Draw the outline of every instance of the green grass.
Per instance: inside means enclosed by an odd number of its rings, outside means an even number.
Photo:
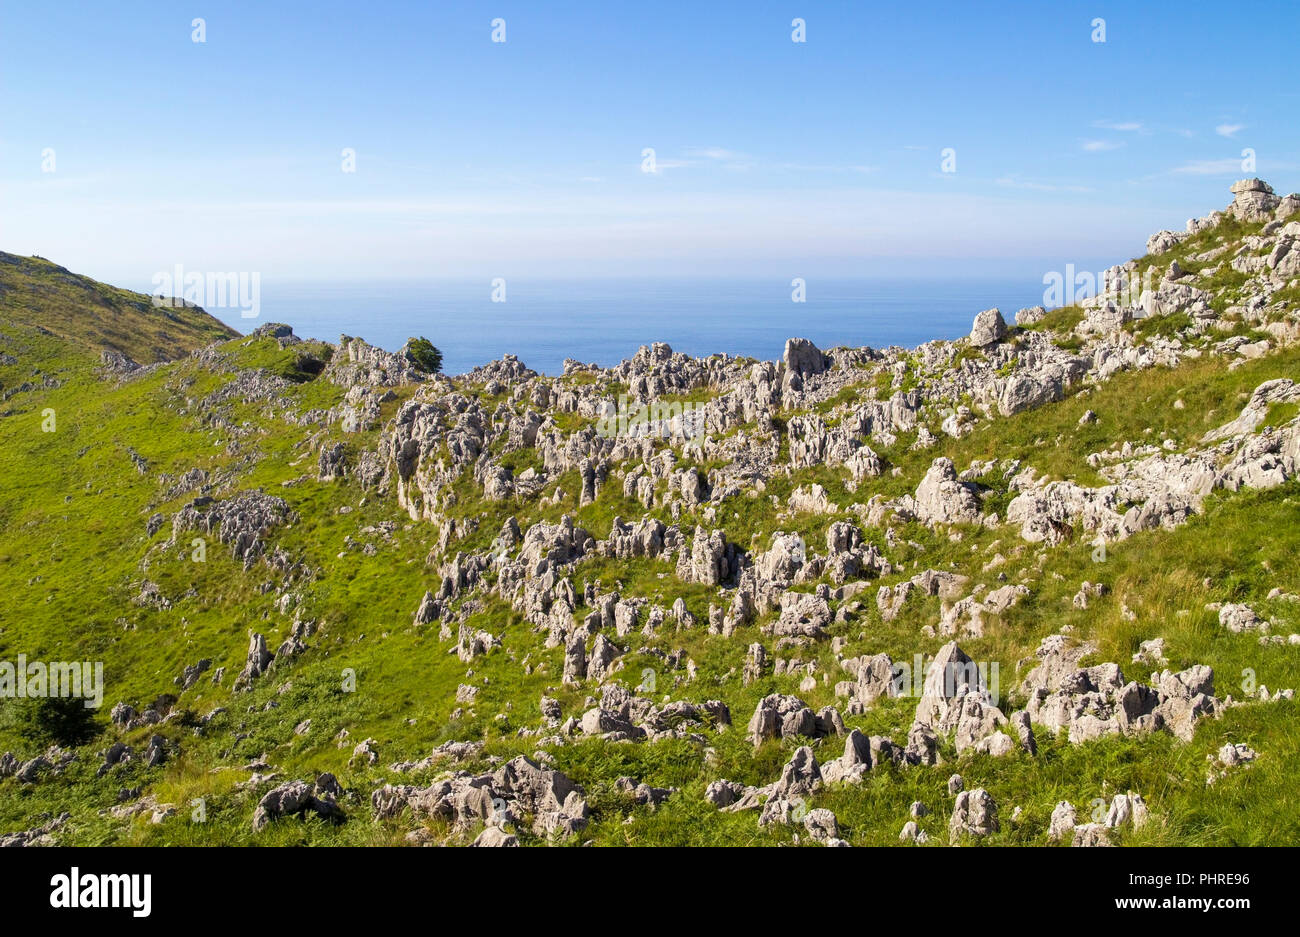
[[[230,338],[238,334],[196,307],[157,308],[148,295],[112,287],[72,273],[42,258],[19,256],[0,252],[0,322],[45,330],[95,352],[102,348],[119,351],[141,364],[173,359],[211,342]]]
[[[1149,340],[1154,337],[1173,338],[1194,325],[1191,316],[1185,313],[1172,313],[1167,315],[1151,316],[1136,320],[1132,324],[1132,331],[1134,335],[1142,339]]]
[[[1198,272],[1206,267],[1205,263],[1191,260],[1197,255],[1223,245],[1238,242],[1248,235],[1258,234],[1264,226],[1264,222],[1246,222],[1226,213],[1220,223],[1183,239],[1170,250],[1157,254],[1146,255],[1136,259],[1136,278],[1142,282],[1149,270],[1156,281],[1166,272],[1171,262],[1175,260],[1186,270]],[[1229,259],[1233,252],[1229,250],[1223,253],[1215,263]]]
[[[1023,328],[1028,331],[1069,333],[1085,318],[1084,312],[1080,307],[1072,305],[1059,307],[1049,310],[1036,322]]]

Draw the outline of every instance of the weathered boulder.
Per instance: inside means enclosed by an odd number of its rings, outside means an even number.
[[[996,307],[979,312],[975,317],[969,337],[972,345],[979,348],[990,347],[1000,342],[1007,335],[1007,325],[1000,312]]]
[[[981,518],[979,500],[973,485],[959,480],[953,462],[946,457],[936,458],[915,492],[916,514],[925,523],[977,523]]]
[[[1077,820],[1076,810],[1072,804],[1067,801],[1062,801],[1056,805],[1050,817],[1048,833],[1048,842],[1059,843],[1069,836],[1072,840]]]
[[[1028,307],[1018,310],[1015,316],[1015,322],[1018,327],[1025,327],[1033,325],[1041,321],[1046,314],[1046,309],[1042,306],[1036,306],[1032,307]]]
[[[783,358],[788,374],[797,376],[801,378],[806,376],[820,374],[828,369],[828,357],[810,340],[802,338],[791,338],[786,341]]]
[[[342,822],[343,814],[336,799],[342,792],[332,774],[326,773],[319,776],[314,784],[299,780],[288,782],[269,791],[259,802],[252,821],[252,827],[255,832],[263,829],[272,822],[287,816],[304,814],[309,811],[324,819],[334,822]]]
[[[756,745],[769,738],[788,738],[798,736],[813,738],[818,736],[818,721],[815,712],[798,697],[773,693],[759,701],[747,728],[748,737]]]
[[[253,680],[265,672],[272,660],[272,656],[267,646],[265,638],[262,634],[250,632],[250,637],[245,666],[238,676],[234,685],[236,691],[249,689]]]
[[[1281,201],[1275,194],[1271,186],[1256,177],[1235,182],[1230,188],[1234,196],[1234,200],[1228,211],[1239,219],[1247,222],[1271,220]]]
[[[978,788],[971,791],[963,791],[958,794],[949,825],[950,843],[957,844],[965,836],[983,837],[999,831],[998,811],[996,802],[984,788]]]

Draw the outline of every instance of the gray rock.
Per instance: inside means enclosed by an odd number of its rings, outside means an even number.
[[[1230,187],[1235,199],[1227,211],[1244,221],[1263,221],[1270,220],[1282,201],[1274,193],[1270,185],[1257,178],[1239,180]]]
[[[976,523],[981,520],[980,505],[974,486],[959,480],[953,463],[946,456],[935,459],[915,493],[915,513],[925,523]]]
[[[742,685],[746,686],[762,678],[767,667],[767,656],[765,648],[759,643],[754,643],[749,645],[742,677]]]
[[[234,685],[234,691],[249,690],[254,679],[266,672],[272,660],[272,656],[267,647],[265,636],[250,631],[248,648],[245,666],[238,676]]]
[[[769,738],[790,738],[798,736],[813,738],[817,736],[817,719],[815,713],[799,697],[777,694],[772,694],[759,701],[748,725],[747,732],[751,741],[756,745]]]
[[[1037,746],[1029,715],[1026,711],[1020,710],[1011,715],[1010,722],[1015,730],[1022,749],[1031,756],[1037,756]]]
[[[999,831],[998,812],[996,803],[989,793],[981,787],[970,791],[963,791],[958,794],[949,826],[950,843],[956,844],[965,836],[983,837]]]
[[[1021,689],[1028,699],[1026,710],[1033,722],[1056,731],[1066,730],[1070,741],[1077,743],[1113,734],[1133,735],[1166,729],[1183,741],[1191,740],[1196,721],[1217,711],[1221,704],[1214,697],[1213,670],[1201,664],[1178,673],[1166,671],[1156,675],[1155,686],[1126,681],[1117,663],[1107,663],[1080,669],[1076,662],[1091,649],[1089,645],[1073,643],[1059,634],[1045,639],[1036,653],[1041,663],[1025,677]]]
[[[719,808],[728,807],[740,800],[746,792],[745,786],[728,780],[719,780],[710,783],[705,792],[705,800]]]
[[[842,756],[821,766],[823,780],[828,783],[842,782],[859,783],[871,769],[877,760],[872,750],[871,740],[857,729],[853,729],[847,735]]]
[[[475,847],[519,847],[519,842],[517,837],[495,826],[486,826],[471,845]]]
[[[343,477],[346,473],[347,466],[345,446],[341,443],[327,444],[321,446],[318,462],[318,479],[323,482],[330,482]]]
[[[820,768],[811,748],[807,746],[800,746],[794,753],[790,761],[783,767],[781,775],[772,788],[776,795],[783,799],[788,799],[810,795],[821,787],[822,779]]]
[[[804,816],[803,825],[813,839],[818,842],[826,843],[839,838],[839,830],[837,820],[832,811],[824,808],[818,808],[810,811]]]
[[[913,819],[904,824],[899,836],[900,842],[913,842],[919,844],[923,844],[928,842],[928,836],[924,831],[920,830],[918,825]]]
[[[827,371],[828,357],[808,339],[798,338],[791,338],[786,341],[783,358],[788,373],[802,377],[819,374]]]
[[[1068,837],[1073,839],[1073,834],[1077,821],[1077,815],[1075,807],[1067,801],[1062,801],[1056,805],[1052,812],[1049,824],[1048,837],[1049,842],[1060,842]]]
[[[1005,338],[1007,331],[1007,326],[998,308],[992,308],[978,313],[974,320],[970,334],[970,341],[973,346],[979,348],[986,348],[997,344]]]
[[[343,815],[335,799],[342,793],[332,773],[321,774],[314,785],[300,780],[288,782],[271,790],[260,800],[252,821],[252,828],[256,833],[276,820],[310,811],[320,818],[334,822],[342,822]]]
[[[1137,830],[1146,824],[1150,814],[1141,796],[1130,791],[1126,794],[1119,794],[1115,795],[1109,807],[1105,823],[1106,829],[1113,829],[1127,825]]]
[[[1106,835],[1106,828],[1100,823],[1089,823],[1074,827],[1072,843],[1072,847],[1107,847],[1112,845]]]
[[[1015,316],[1015,322],[1018,327],[1025,327],[1033,325],[1041,321],[1046,314],[1046,309],[1042,306],[1026,307],[1018,310]]]

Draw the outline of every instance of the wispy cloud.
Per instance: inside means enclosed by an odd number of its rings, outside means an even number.
[[[715,161],[728,161],[747,160],[748,157],[740,153],[720,147],[701,147],[697,148],[687,148],[688,156]]]
[[[1271,173],[1300,171],[1300,164],[1288,161],[1260,160],[1254,173],[1249,173],[1243,168],[1241,159],[1235,158],[1223,158],[1225,159],[1194,161],[1173,168],[1159,175],[1191,175],[1198,176],[1221,175],[1239,178],[1245,175]]]
[[[1234,124],[1224,123],[1216,126],[1215,129],[1216,134],[1228,138],[1234,137],[1237,132],[1245,128],[1243,124]]]
[[[1073,184],[1064,184],[1046,183],[1033,180],[1024,180],[1014,176],[1005,176],[995,180],[995,184],[1002,187],[1042,192],[1060,192],[1083,193],[1094,191],[1091,187]]]
[[[1234,158],[1224,158],[1226,159],[1194,161],[1175,168],[1170,171],[1174,174],[1187,175],[1220,175],[1237,174],[1241,172],[1241,160]]]
[[[876,172],[878,168],[868,165],[805,164],[801,163],[782,163],[775,165],[777,169],[794,172],[821,173],[852,173],[867,174]]]
[[[1117,149],[1126,145],[1122,142],[1103,140],[1087,140],[1082,143],[1082,148],[1088,152],[1102,152]]]
[[[1094,121],[1093,126],[1099,129],[1104,129],[1123,132],[1135,132],[1142,131],[1144,127],[1143,123],[1139,121],[1125,121],[1121,122],[1113,121],[1100,120]]]
[[[665,170],[671,170],[714,165],[733,170],[744,170],[754,166],[756,161],[746,154],[720,147],[687,147],[681,157],[656,158],[653,174],[660,174]]]
[[[672,170],[685,168],[698,165],[698,161],[692,160],[669,158],[660,158],[656,157],[652,168],[644,168],[642,163],[637,164],[638,170],[653,175],[661,174],[666,170]]]

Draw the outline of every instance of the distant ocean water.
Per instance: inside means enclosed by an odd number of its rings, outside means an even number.
[[[976,312],[997,305],[1010,323],[1017,309],[1042,303],[1044,286],[1036,279],[809,279],[804,303],[792,303],[789,279],[749,280],[662,279],[658,280],[508,281],[506,302],[492,302],[489,282],[407,281],[341,282],[262,280],[259,317],[245,320],[234,310],[208,310],[244,333],[266,322],[287,322],[299,336],[334,341],[343,333],[395,351],[411,336],[425,335],[444,352],[444,372],[457,375],[509,352],[543,374],[560,374],[565,357],[610,366],[635,354],[639,346],[662,340],[676,350],[701,357],[720,352],[779,360],[787,337],[806,337],[821,347],[915,345],[935,338],[952,339],[968,333]]]

